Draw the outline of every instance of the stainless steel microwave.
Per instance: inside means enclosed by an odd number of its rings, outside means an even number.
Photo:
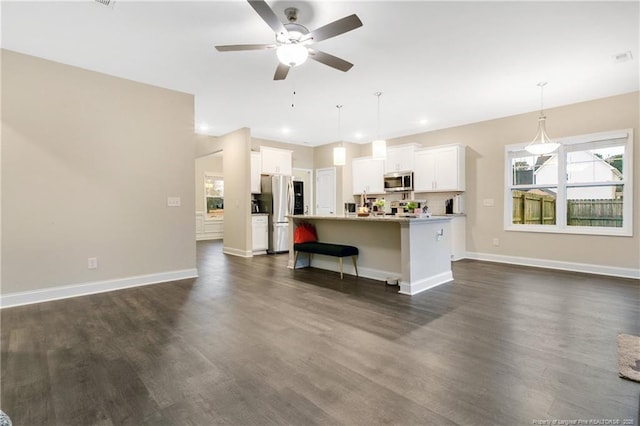
[[[388,173],[384,175],[384,188],[385,192],[413,191],[413,172],[406,171],[408,172],[398,172]]]

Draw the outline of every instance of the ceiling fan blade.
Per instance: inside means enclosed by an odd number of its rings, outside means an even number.
[[[312,40],[317,42],[328,39],[355,29],[361,27],[363,24],[356,14],[351,15],[343,18],[316,29],[305,35],[301,40],[302,41]]]
[[[312,49],[308,49],[309,51],[309,57],[314,60],[339,70],[345,72],[352,68],[353,64],[340,58],[324,52]]]
[[[242,45],[228,45],[214,46],[217,50],[222,52],[229,51],[238,51],[255,50],[272,49],[278,47],[274,44],[244,44]]]
[[[286,78],[291,67],[287,65],[280,63],[279,63],[275,73],[274,76],[274,80],[283,80]]]
[[[261,0],[247,0],[252,7],[258,14],[272,29],[277,35],[282,34],[286,35],[288,33],[283,24],[277,16],[265,1]]]

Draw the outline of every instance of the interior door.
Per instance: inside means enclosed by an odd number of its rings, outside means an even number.
[[[316,172],[316,215],[336,215],[336,171],[335,167],[328,168],[318,169]]]

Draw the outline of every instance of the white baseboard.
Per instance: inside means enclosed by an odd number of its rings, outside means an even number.
[[[84,283],[73,285],[59,286],[37,290],[5,294],[0,296],[0,308],[5,308],[81,296],[147,285],[198,277],[197,269],[193,268],[145,275],[134,276],[125,278]]]
[[[429,289],[454,280],[451,269],[449,271],[441,273],[421,280],[410,284],[405,282],[400,282],[400,288],[399,293],[409,295],[414,295]]]
[[[254,255],[253,254],[252,250],[243,250],[224,246],[223,249],[223,253],[235,256],[244,257],[251,257]]]
[[[561,270],[585,273],[611,276],[627,278],[640,279],[640,270],[631,268],[612,267],[610,266],[558,261],[554,260],[521,257],[471,252],[467,252],[466,257],[470,259],[485,261],[543,268]]]

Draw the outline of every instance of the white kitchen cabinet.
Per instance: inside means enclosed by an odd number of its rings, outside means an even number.
[[[268,247],[268,215],[252,215],[252,249],[254,254],[266,254]]]
[[[200,212],[196,212],[196,241],[205,240],[210,240],[223,239],[224,229],[224,222],[223,218],[207,218],[204,212],[198,211]]]
[[[384,173],[389,173],[405,171],[413,171],[415,166],[415,162],[414,160],[417,144],[410,144],[406,145],[401,145],[387,148],[387,155],[384,164],[385,166]]]
[[[465,191],[465,146],[461,145],[450,145],[448,146],[438,147],[422,149],[415,152],[414,185],[414,192],[432,192]]]
[[[257,194],[261,193],[261,182],[260,178],[261,174],[261,156],[260,152],[251,151],[251,161],[250,165],[251,171],[251,194]]]
[[[261,163],[261,174],[278,175],[292,175],[292,151],[262,146],[260,147]]]
[[[352,174],[353,194],[361,195],[364,191],[368,194],[384,194],[384,160],[380,159],[374,159],[370,157],[353,158],[352,165]]]

